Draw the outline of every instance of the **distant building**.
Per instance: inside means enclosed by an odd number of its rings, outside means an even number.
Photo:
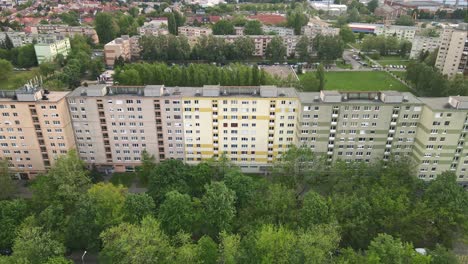
[[[58,40],[53,42],[52,41],[35,44],[34,47],[38,63],[39,64],[40,64],[47,61],[51,61],[55,59],[59,54],[66,58],[71,50],[71,48],[69,38],[63,38],[62,40]]]
[[[39,34],[43,33],[52,34],[58,34],[63,36],[72,37],[76,35],[80,35],[88,37],[96,44],[99,43],[99,38],[94,28],[87,26],[73,26],[54,24],[47,25],[35,25],[30,27],[31,34]]]
[[[438,48],[440,44],[440,37],[417,36],[416,36],[415,37],[412,42],[412,48],[410,54],[410,58],[412,59],[416,59],[422,51],[427,51],[431,52]]]
[[[221,0],[185,0],[184,2],[187,4],[191,5],[195,5],[197,4],[203,7],[209,7],[214,6],[225,2]]]
[[[262,24],[267,25],[276,25],[281,24],[286,22],[286,18],[284,15],[276,14],[258,14],[256,15],[252,15],[248,17],[248,19],[253,20],[257,20],[261,22]]]
[[[346,12],[347,11],[347,7],[346,5],[332,4],[317,2],[310,2],[311,7],[317,10],[326,12],[331,15],[335,16],[340,15]]]
[[[168,23],[167,18],[158,18],[149,22],[145,22],[144,25],[138,28],[138,32],[140,36],[149,35],[156,36],[161,35],[165,35],[169,34],[168,28],[167,27]]]
[[[130,38],[128,35],[124,35],[119,38],[117,38],[108,43],[104,46],[104,56],[106,65],[110,66],[114,66],[115,60],[120,57],[121,57],[125,60],[130,60],[131,58],[131,53]]]
[[[275,35],[282,36],[293,36],[294,34],[294,29],[290,28],[274,26],[263,25],[265,26],[262,26],[262,29],[265,34],[274,33]]]
[[[318,35],[321,34],[319,35],[335,36],[339,34],[340,29],[338,28],[329,27],[326,23],[319,23],[309,22],[307,25],[302,27],[301,31],[302,35],[308,36],[309,38],[313,38]]]
[[[436,61],[435,66],[440,69],[442,73],[447,75],[451,77],[458,73],[464,74],[468,74],[468,41],[467,30],[463,29],[444,29],[441,36],[440,41],[440,46],[437,57]]]
[[[383,4],[385,5],[380,6],[375,9],[374,14],[379,17],[381,17],[385,20],[395,20],[402,15],[406,15],[408,11],[408,9],[404,7],[400,6],[394,6],[387,4]]]
[[[409,41],[413,40],[415,35],[418,28],[418,27],[409,26],[389,25],[377,25],[374,32],[377,35],[383,35],[387,37],[395,37],[401,40],[404,39]]]
[[[355,33],[367,33],[371,34],[375,33],[375,30],[377,26],[377,24],[359,23],[351,23],[347,26]]]
[[[212,30],[211,28],[201,27],[183,26],[178,28],[178,35],[187,37],[191,46],[197,42],[199,37],[204,36],[208,36],[212,35]]]
[[[64,39],[64,36],[57,34],[33,34],[22,32],[0,32],[0,42],[5,41],[7,34],[10,39],[14,47],[19,47],[36,42],[37,43],[49,43],[57,41]]]

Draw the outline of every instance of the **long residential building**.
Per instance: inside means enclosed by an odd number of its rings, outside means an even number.
[[[440,37],[440,46],[436,60],[435,66],[444,74],[452,77],[456,74],[468,74],[468,34],[466,29],[444,29]]]
[[[468,129],[468,97],[420,98],[411,94],[392,91],[378,92],[341,92],[333,91],[311,92],[298,92],[292,88],[280,88],[272,86],[248,87],[227,87],[215,86],[193,87],[167,87],[160,85],[123,87],[100,85],[79,87],[67,96],[77,147],[81,157],[85,161],[107,171],[132,171],[139,165],[142,151],[146,149],[159,161],[167,159],[178,159],[188,163],[196,163],[226,153],[229,159],[247,172],[263,172],[292,145],[305,146],[332,162],[339,160],[368,162],[398,158],[413,160],[419,179],[432,180],[437,174],[448,170],[456,173],[460,182],[468,182],[468,158],[465,140]]]
[[[19,177],[23,179],[33,178],[40,173],[46,172],[54,163],[57,156],[65,154],[71,149],[75,148],[75,140],[70,117],[66,98],[67,92],[49,92],[29,85],[15,91],[0,91],[0,159],[8,161],[10,169]]]

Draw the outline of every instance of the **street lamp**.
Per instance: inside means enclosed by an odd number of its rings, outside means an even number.
[[[81,258],[82,262],[82,264],[84,264],[84,258],[87,252],[86,250],[85,250]]]

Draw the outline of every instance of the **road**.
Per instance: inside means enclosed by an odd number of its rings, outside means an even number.
[[[353,70],[358,70],[362,68],[364,68],[360,63],[353,58],[351,57],[355,54],[350,50],[345,50],[343,53],[343,58],[346,62],[351,64],[353,68]]]

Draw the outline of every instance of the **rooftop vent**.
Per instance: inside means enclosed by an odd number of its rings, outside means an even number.
[[[197,96],[200,96],[201,94],[200,90],[198,88],[195,92],[196,97]]]
[[[315,95],[317,96],[314,96],[314,101],[319,101],[319,96]]]
[[[284,90],[281,90],[278,96],[283,97],[286,95]]]
[[[406,96],[403,96],[403,100],[404,102],[408,102],[408,98],[409,100],[408,96],[404,95]]]
[[[43,95],[42,98],[42,100],[48,100],[48,97],[45,95]]]

